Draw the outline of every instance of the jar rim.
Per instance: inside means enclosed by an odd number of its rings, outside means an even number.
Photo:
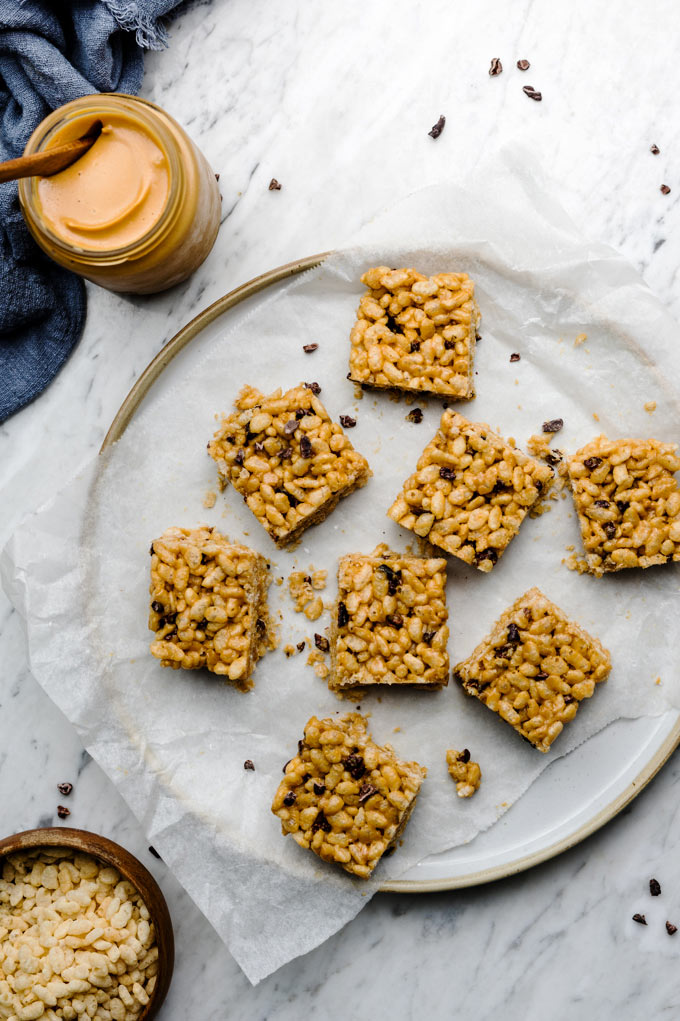
[[[128,245],[107,249],[89,249],[66,241],[51,230],[36,213],[37,177],[24,178],[19,181],[19,197],[22,210],[29,224],[65,255],[77,261],[84,260],[96,264],[116,263],[141,255],[161,237],[169,228],[176,213],[183,180],[183,170],[172,133],[165,121],[169,119],[165,111],[152,102],[137,96],[119,92],[87,94],[54,110],[37,126],[27,142],[23,155],[30,155],[44,150],[46,144],[65,124],[89,115],[93,117],[131,107],[132,113],[154,131],[170,167],[168,195],[160,216],[147,232]],[[82,111],[83,104],[87,104],[87,111]]]

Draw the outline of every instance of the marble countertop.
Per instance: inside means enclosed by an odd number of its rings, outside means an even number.
[[[186,127],[220,175],[224,215],[215,250],[189,282],[157,297],[120,297],[90,286],[86,333],[61,374],[36,402],[0,427],[0,543],[26,513],[50,498],[85,457],[96,452],[127,390],[167,339],[218,296],[271,267],[336,246],[395,198],[427,184],[460,177],[507,141],[520,141],[541,166],[573,218],[589,235],[622,250],[678,319],[680,315],[678,208],[680,154],[675,121],[680,80],[676,49],[680,12],[669,1],[651,0],[642,14],[634,0],[596,0],[452,3],[445,0],[270,4],[262,0],[216,0],[196,5],[172,24],[170,50],[148,55],[142,95],[160,103]],[[116,791],[30,674],[21,622],[0,594],[0,792],[4,833],[56,823],[57,781],[73,781],[70,824],[109,835],[139,855],[160,880],[177,929],[177,966],[162,1021],[222,1019],[285,1021],[312,1013],[321,1018],[504,1018],[673,1016],[680,1005],[676,979],[679,938],[666,935],[666,918],[680,926],[680,882],[676,874],[680,824],[673,797],[680,792],[680,760],[676,754],[643,793],[611,824],[571,851],[526,873],[483,887],[421,896],[379,894],[345,930],[252,988],[208,924],[166,869],[149,854],[143,832]],[[442,112],[448,123],[436,142],[427,133]],[[524,84],[542,91],[541,104],[522,94]],[[503,74],[488,76],[491,57],[503,60]],[[655,876],[663,894],[652,901],[647,883]],[[634,912],[647,914],[647,928],[631,921]],[[282,183],[282,191],[267,191],[272,176]],[[532,63],[525,73],[514,66],[521,57]]]

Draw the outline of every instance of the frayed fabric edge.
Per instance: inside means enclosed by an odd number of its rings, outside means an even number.
[[[141,12],[136,3],[125,0],[102,0],[122,30],[135,32],[136,41],[139,46],[145,49],[160,50],[168,46],[168,38],[165,26],[155,19]]]

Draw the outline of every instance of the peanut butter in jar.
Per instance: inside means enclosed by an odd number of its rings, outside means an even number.
[[[25,151],[26,156],[80,137],[98,119],[103,129],[92,147],[70,167],[50,177],[34,177],[20,180],[19,193],[22,210],[32,235],[43,250],[59,264],[112,291],[150,293],[166,289],[188,278],[206,258],[214,243],[220,223],[220,198],[215,176],[204,157],[176,121],[156,105],[133,96],[114,93],[88,96],[64,105],[44,120],[30,138]]]

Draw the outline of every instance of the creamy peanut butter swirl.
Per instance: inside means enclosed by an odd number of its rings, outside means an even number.
[[[170,187],[170,171],[165,153],[145,125],[131,116],[111,114],[105,118],[101,135],[88,152],[70,167],[53,176],[38,179],[38,200],[45,223],[55,235],[65,242],[83,249],[103,252],[128,246],[140,240],[159,221],[167,201]],[[64,132],[51,141],[56,145],[68,140]],[[73,126],[69,126],[68,137],[73,136]]]

